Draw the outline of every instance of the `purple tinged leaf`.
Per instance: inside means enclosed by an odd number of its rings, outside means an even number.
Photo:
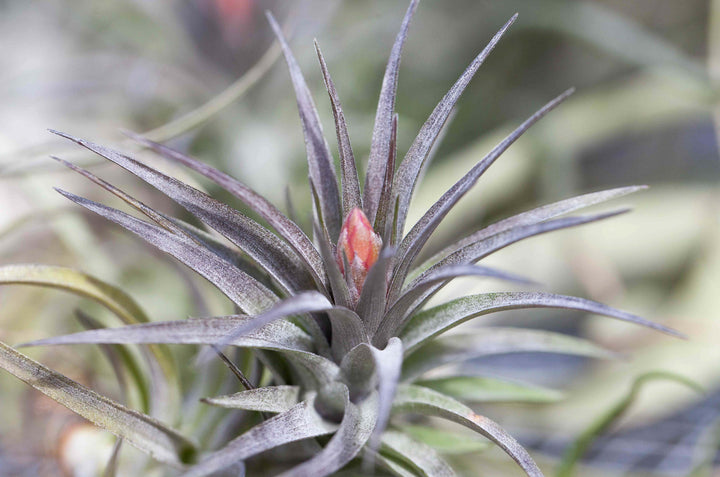
[[[612,353],[601,348],[589,341],[561,334],[538,330],[515,328],[486,327],[462,334],[456,333],[449,336],[437,338],[416,349],[404,360],[402,375],[403,381],[408,382],[417,378],[426,372],[447,364],[493,355],[523,352],[532,352],[555,353],[608,359],[616,356]]]
[[[461,248],[489,237],[514,228],[520,226],[537,224],[570,212],[601,203],[639,191],[647,188],[647,186],[628,186],[586,194],[539,207],[513,216],[490,225],[480,230],[444,249],[429,259],[419,269],[425,269]]]
[[[358,315],[350,309],[339,307],[335,307],[327,310],[330,319],[332,330],[332,339],[331,348],[333,357],[339,362],[353,348],[362,343],[369,343],[369,339],[362,321]]]
[[[280,386],[270,386],[242,391],[231,395],[208,398],[203,398],[202,402],[211,405],[227,408],[248,410],[273,413],[280,413],[287,412],[298,403],[300,392],[299,386],[282,385]]]
[[[397,152],[397,141],[398,115],[394,113],[393,117],[391,133],[390,148],[386,166],[385,173],[374,224],[374,229],[378,231],[382,238],[383,242],[390,245],[392,241],[394,230],[391,228],[394,222],[394,203],[392,195],[392,183],[395,172],[395,168]]]
[[[632,314],[618,310],[603,304],[582,298],[539,292],[505,292],[474,295],[459,298],[433,308],[421,312],[414,316],[400,333],[406,348],[406,352],[411,352],[434,337],[450,329],[475,317],[497,312],[516,309],[549,308],[574,310],[606,316],[678,336],[675,331]]]
[[[393,260],[395,251],[393,247],[386,247],[381,252],[377,261],[372,267],[368,273],[357,306],[357,312],[365,324],[369,334],[372,335],[380,324],[386,309],[387,276]]]
[[[323,419],[316,411],[314,405],[314,396],[312,395],[306,400],[296,405],[289,410],[257,425],[231,441],[223,448],[210,454],[181,477],[203,477],[224,469],[255,455],[288,443],[329,434],[335,432],[338,426]]]
[[[163,251],[173,256],[204,277],[212,283],[238,306],[244,313],[257,313],[272,305],[278,299],[269,290],[250,276],[206,249],[189,240],[174,234],[160,227],[145,222],[120,211],[58,189],[62,195],[84,207],[114,222],[132,232]]]
[[[178,344],[212,344],[221,339],[230,331],[243,324],[253,320],[250,316],[233,315],[235,316],[206,318],[148,323],[121,327],[85,331],[61,336],[57,336],[26,343],[20,346],[74,345],[79,344],[142,344],[155,343]],[[286,321],[275,321],[232,341],[231,345],[241,347],[265,349],[277,351],[291,351],[309,353],[313,350],[312,340],[305,332],[295,325]]]
[[[409,207],[413,192],[426,160],[444,125],[448,119],[455,105],[476,72],[494,48],[508,28],[513,24],[517,17],[516,13],[500,30],[480,54],[473,61],[435,108],[422,127],[398,169],[393,188],[393,193],[400,197],[399,204],[399,214],[396,233],[398,237],[402,236]]]
[[[196,449],[194,444],[176,431],[148,416],[127,408],[112,400],[98,394],[63,375],[52,370],[31,359],[0,341],[0,367],[57,402],[102,428],[111,432],[161,462],[180,468],[194,457]]]
[[[267,16],[271,26],[282,47],[296,95],[297,102],[304,133],[309,167],[310,177],[317,188],[324,219],[330,235],[334,239],[338,236],[342,220],[337,178],[334,167],[333,159],[323,133],[319,117],[314,103],[301,71],[289,47],[279,26],[271,13],[267,12]]]
[[[449,397],[435,391],[417,386],[405,385],[399,387],[392,411],[405,413],[410,412],[439,417],[455,422],[481,434],[496,444],[512,458],[516,461],[529,477],[544,477],[537,465],[525,449],[503,429],[495,422],[483,416],[476,414],[472,409]]]
[[[574,90],[570,89],[551,101],[531,116],[502,141],[464,176],[447,191],[442,196],[423,216],[402,241],[398,250],[398,264],[393,275],[389,295],[394,300],[398,295],[409,270],[413,262],[431,235],[443,219],[460,199],[473,187],[485,171],[528,129],[572,94]],[[401,201],[400,206],[401,215],[405,205]]]
[[[386,68],[379,97],[366,174],[363,203],[365,213],[371,223],[374,224],[386,173],[386,165],[390,155],[392,126],[395,104],[400,62],[403,48],[411,21],[419,2],[415,0],[411,1],[391,51]]]
[[[344,115],[338,95],[333,81],[330,75],[323,55],[318,43],[315,39],[314,44],[321,68],[325,85],[328,92],[334,116],[341,166],[342,203],[343,217],[346,217],[352,209],[357,208],[362,209],[362,197],[359,182],[357,169]]]
[[[61,132],[51,131],[56,134],[66,138],[98,154],[132,173],[159,190],[178,203],[209,226],[221,233],[261,265],[283,287],[290,290],[307,289],[313,281],[299,258],[289,246],[259,224],[223,203],[216,200],[204,193],[120,153],[85,140],[76,138]]]
[[[211,180],[232,194],[239,199],[270,224],[289,244],[303,260],[306,269],[321,286],[323,284],[322,261],[311,241],[294,221],[287,217],[266,199],[243,183],[224,173],[208,165],[168,147],[133,133],[124,131],[129,137],[151,149],[166,159],[180,163]]]
[[[385,343],[401,329],[412,312],[416,308],[429,297],[428,290],[435,292],[438,288],[434,285],[462,276],[477,276],[488,277],[526,284],[531,282],[515,275],[490,268],[476,265],[461,264],[441,267],[409,286],[407,291],[393,304],[384,316],[380,325],[373,337],[373,343],[377,346]]]
[[[318,225],[314,223],[314,229],[316,238],[319,245],[320,251],[327,274],[334,301],[338,305],[349,308],[351,307],[351,303],[350,294],[346,280],[340,270],[335,258],[335,254],[332,249],[326,229],[320,230]]]
[[[357,405],[351,401],[346,393],[345,410],[340,426],[322,451],[309,460],[279,475],[278,477],[327,477],[343,467],[355,457],[361,451],[371,434],[376,422],[377,395],[373,394]]]

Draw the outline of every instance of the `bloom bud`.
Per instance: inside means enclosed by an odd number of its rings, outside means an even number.
[[[343,223],[337,245],[336,259],[342,273],[346,275],[351,294],[354,299],[358,298],[369,270],[377,261],[382,244],[381,238],[373,229],[364,213],[358,208],[354,208],[350,212]],[[343,255],[344,254],[350,267],[349,273],[345,271]]]

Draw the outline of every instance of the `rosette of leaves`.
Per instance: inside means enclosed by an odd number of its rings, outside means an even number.
[[[636,191],[642,187],[626,187],[570,198],[507,218],[460,239],[421,264],[418,255],[445,216],[501,154],[531,126],[570,95],[570,90],[552,100],[515,129],[456,183],[405,234],[408,206],[442,129],[470,80],[516,17],[510,19],[475,58],[430,115],[397,168],[395,96],[401,54],[417,1],[413,0],[392,49],[381,89],[364,184],[361,188],[347,126],[333,81],[317,44],[316,48],[335,120],[340,168],[338,175],[312,99],[299,68],[274,18],[268,16],[281,44],[295,91],[307,150],[310,188],[314,199],[313,231],[306,231],[251,188],[220,171],[165,146],[133,135],[141,144],[211,180],[238,198],[262,220],[255,220],[204,193],[125,154],[63,133],[58,133],[132,173],[177,202],[206,226],[202,229],[156,211],[88,171],[58,159],[143,214],[148,221],[59,189],[66,198],[136,234],[206,278],[235,304],[236,315],[143,324],[132,316],[143,315],[127,295],[90,277],[72,271],[38,267],[7,267],[0,271],[1,283],[30,283],[62,287],[100,301],[124,318],[126,327],[94,329],[39,341],[30,344],[152,344],[147,361],[162,371],[167,357],[163,344],[208,344],[231,368],[247,389],[233,394],[205,398],[203,404],[252,412],[228,438],[219,443],[205,438],[199,445],[157,420],[116,403],[31,360],[4,344],[0,349],[0,366],[161,462],[181,469],[185,477],[231,472],[291,476],[323,476],[360,468],[364,474],[444,476],[456,475],[439,450],[428,445],[428,433],[399,419],[403,414],[415,413],[447,419],[479,433],[507,453],[530,477],[543,475],[527,451],[490,418],[477,414],[462,401],[537,399],[539,391],[486,378],[455,376],[422,380],[426,373],[448,363],[495,354],[533,351],[601,357],[609,353],[582,339],[537,330],[491,327],[443,336],[444,332],[477,316],[505,310],[536,308],[563,308],[607,316],[676,334],[663,326],[589,300],[541,292],[507,292],[467,296],[430,308],[426,302],[457,276],[478,276],[520,282],[521,278],[476,264],[492,253],[525,238],[604,219],[622,212],[567,217],[567,213]],[[253,350],[245,368],[255,368],[256,385],[220,351],[231,347]],[[296,453],[271,452],[299,443]],[[149,398],[159,404],[154,387]],[[277,456],[269,465],[267,455]]]

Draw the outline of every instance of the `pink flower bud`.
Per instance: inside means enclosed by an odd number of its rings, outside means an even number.
[[[342,226],[337,246],[336,259],[342,273],[345,273],[348,278],[348,284],[353,298],[358,298],[369,270],[377,261],[382,244],[381,238],[374,231],[363,211],[355,207],[347,216]],[[344,253],[350,266],[349,274],[345,271],[343,256]]]

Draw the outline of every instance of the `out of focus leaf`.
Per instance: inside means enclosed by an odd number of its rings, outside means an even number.
[[[557,391],[532,385],[520,384],[493,378],[474,376],[455,376],[415,382],[418,385],[427,387],[465,402],[521,402],[542,403],[553,402],[562,399],[563,394]]]

